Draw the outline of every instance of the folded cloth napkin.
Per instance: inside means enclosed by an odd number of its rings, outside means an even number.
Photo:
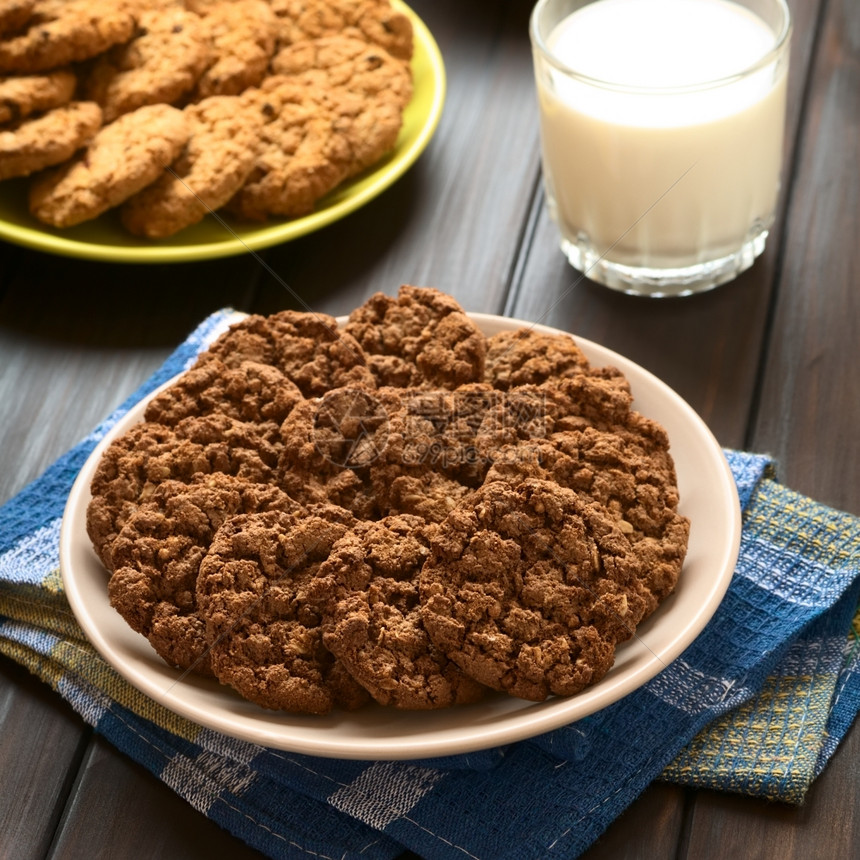
[[[0,509],[0,650],[48,682],[100,733],[224,828],[273,858],[394,858],[407,849],[427,858],[577,857],[653,780],[663,779],[797,802],[827,761],[860,709],[860,655],[857,608],[860,591],[860,520],[815,503],[778,484],[768,457],[726,451],[744,509],[740,556],[726,597],[706,629],[678,659],[641,689],[592,716],[539,737],[479,753],[413,762],[370,762],[323,759],[265,748],[218,734],[173,714],[126,683],[89,645],[65,601],[59,570],[58,541],[64,503],[76,475],[97,442],[134,403],[186,366],[229,321],[226,310],[205,320],[147,383],[90,435]]]

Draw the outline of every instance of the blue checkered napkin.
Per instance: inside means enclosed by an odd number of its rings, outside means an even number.
[[[745,512],[740,558],[725,600],[704,632],[672,665],[641,689],[593,716],[532,740],[464,756],[413,762],[362,762],[321,759],[263,748],[222,736],[171,713],[127,684],[89,645],[67,605],[59,573],[58,546],[60,519],[73,479],[100,438],[136,401],[184,367],[230,320],[227,311],[208,318],[149,381],[93,433],[0,509],[0,649],[52,685],[96,729],[214,821],[273,858],[392,858],[407,848],[427,858],[570,858],[579,855],[655,778],[797,801],[828,760],[860,708],[860,652],[855,615],[860,594],[860,520],[822,506],[779,485],[768,458],[727,451]]]

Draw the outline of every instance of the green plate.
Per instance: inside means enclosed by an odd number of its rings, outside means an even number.
[[[41,224],[29,214],[27,206],[27,179],[11,180],[0,184],[0,238],[16,244],[59,255],[116,262],[153,263],[194,261],[236,255],[286,242],[331,224],[367,203],[396,181],[415,161],[428,144],[439,122],[445,97],[446,80],[442,58],[433,36],[414,12],[399,0],[392,0],[392,5],[409,16],[413,22],[415,47],[412,62],[414,94],[404,113],[403,125],[394,149],[382,162],[334,190],[320,201],[316,210],[305,217],[249,225],[226,216],[211,216],[165,240],[145,240],[130,236],[122,227],[115,212],[110,212],[92,221],[61,231]]]

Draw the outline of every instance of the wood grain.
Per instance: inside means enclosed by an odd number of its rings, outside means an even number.
[[[94,846],[101,847],[101,856],[146,858],[229,857],[233,860],[259,860],[263,855],[221,830],[215,823],[178,798],[167,785],[114,749],[103,738],[97,737],[90,746],[83,762],[75,793],[61,821],[49,856],[54,860],[91,860],[95,855]]]
[[[692,815],[690,838],[685,856],[705,860],[732,857],[784,858],[788,860],[829,860],[856,856],[860,826],[860,809],[856,763],[860,754],[860,732],[855,725],[825,771],[812,786],[803,806],[797,807],[714,792],[700,792]]]
[[[89,736],[89,730],[62,699],[20,666],[3,656],[0,660],[0,773],[3,789],[0,793],[0,856],[28,860],[46,856],[56,827],[69,794]]]
[[[860,384],[856,342],[860,312],[860,273],[857,266],[857,238],[860,234],[860,178],[856,169],[846,172],[845,164],[860,164],[860,70],[857,60],[860,43],[860,7],[848,0],[834,0],[827,5],[806,104],[777,286],[775,311],[763,361],[763,385],[750,436],[751,446],[775,454],[783,480],[792,488],[844,510],[860,514],[860,485],[851,476],[860,475]],[[852,857],[860,843],[860,776],[856,764],[860,750],[860,733],[855,726],[800,809],[709,792],[700,793],[694,806],[687,857],[698,858],[741,856],[796,858]]]
[[[582,855],[583,860],[614,860],[619,857],[628,860],[647,860],[674,856],[682,833],[686,794],[683,789],[663,783],[655,783],[646,790],[629,809],[618,818],[586,853]]]
[[[860,354],[856,348],[860,322],[860,265],[857,258],[860,233],[860,74],[860,8],[849,0],[834,0],[828,4],[811,81],[805,123],[801,137],[771,335],[752,442],[773,452],[781,464],[781,475],[790,486],[832,506],[860,515],[860,480],[845,480],[846,475],[860,476],[860,447],[857,443],[860,420]]]

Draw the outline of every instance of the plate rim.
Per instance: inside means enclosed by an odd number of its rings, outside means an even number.
[[[266,224],[248,226],[254,233],[246,238],[235,232],[216,212],[212,216],[232,234],[219,241],[186,245],[146,243],[125,245],[107,244],[74,238],[44,225],[24,225],[0,218],[0,239],[19,246],[59,256],[114,263],[155,264],[196,262],[252,253],[303,237],[340,220],[368,203],[400,179],[425,150],[438,128],[446,99],[447,79],[443,58],[433,35],[421,18],[402,0],[390,0],[392,7],[407,15],[412,22],[415,48],[412,61],[426,67],[428,75],[427,110],[414,134],[405,140],[398,138],[394,153],[384,157],[381,164],[369,168],[331,191],[334,201],[307,215]],[[27,178],[15,178],[5,182],[21,185]],[[104,213],[100,218],[112,219],[116,213]]]
[[[126,627],[120,638],[133,637],[144,645],[153,667],[143,673],[120,656],[92,614],[72,559],[80,533],[75,531],[89,498],[89,481],[100,456],[111,440],[134,422],[129,416],[140,414],[148,401],[176,379],[167,381],[133,407],[107,431],[84,463],[66,502],[60,533],[60,568],[64,589],[75,617],[96,650],[132,686],[171,711],[203,727],[243,740],[283,751],[333,758],[360,760],[414,760],[474,752],[527,739],[577,721],[623,698],[663,671],[700,634],[720,604],[730,582],[739,551],[741,535],[741,511],[735,482],[721,447],[701,417],[675,391],[649,371],[624,356],[587,339],[551,327],[490,314],[468,314],[483,329],[529,327],[537,331],[572,336],[597,366],[616,364],[635,387],[645,382],[677,408],[701,437],[722,484],[722,502],[731,511],[720,557],[713,566],[717,572],[696,612],[684,620],[681,634],[654,651],[641,638],[671,612],[672,594],[638,630],[633,640],[618,647],[618,655],[642,642],[652,656],[613,676],[613,670],[601,681],[575,696],[537,703],[500,696],[515,710],[468,732],[448,729],[439,736],[410,735],[340,739],[325,730],[362,714],[335,712],[329,718],[306,718],[263,709],[246,702],[228,688],[208,680],[187,676],[161,662],[143,636]],[[214,684],[216,697],[226,696],[238,709],[250,711],[250,718],[222,706],[223,713],[205,712],[196,701],[198,685]],[[481,703],[438,711],[406,712],[371,704],[369,709],[409,721],[409,714],[474,716]],[[294,734],[277,719],[279,714],[285,722],[308,723],[312,730]],[[92,559],[101,566],[84,532]],[[107,581],[105,577],[103,600],[107,601]],[[212,691],[201,693],[204,703]]]

